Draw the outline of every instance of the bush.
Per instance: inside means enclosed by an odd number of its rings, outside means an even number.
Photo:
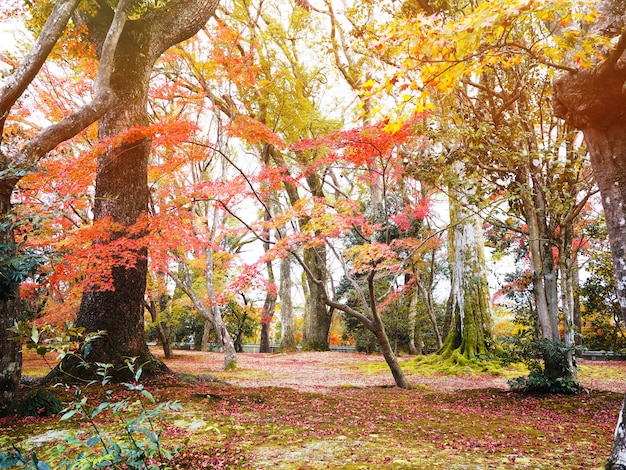
[[[60,413],[64,407],[57,395],[50,391],[43,389],[39,389],[28,393],[23,397],[19,399],[14,409],[15,413],[21,416],[51,416]]]
[[[525,342],[522,350],[525,354],[521,358],[530,371],[528,377],[520,377],[507,381],[512,390],[527,393],[555,393],[574,394],[582,390],[575,374],[575,369],[570,368],[568,359],[570,354],[574,354],[576,347],[566,347],[562,342],[543,339],[536,339],[529,342]]]

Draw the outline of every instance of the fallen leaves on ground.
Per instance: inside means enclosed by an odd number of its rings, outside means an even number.
[[[232,385],[206,381],[184,382],[171,377],[150,381],[145,385],[159,401],[180,400],[184,411],[169,414],[161,423],[165,445],[185,443],[173,466],[178,469],[223,468],[265,468],[304,469],[338,468],[485,469],[603,468],[610,451],[613,431],[621,403],[621,395],[614,392],[626,369],[625,363],[584,363],[581,375],[586,386],[595,388],[577,396],[524,396],[507,391],[506,379],[485,374],[462,376],[421,375],[411,368],[409,378],[416,388],[408,391],[394,388],[390,374],[378,365],[382,360],[379,356],[338,353],[239,354],[237,371],[222,371],[222,354],[176,351],[176,359],[166,361],[172,370],[204,376],[214,375]],[[53,417],[29,422],[4,420],[0,423],[7,435],[22,439],[35,437],[62,427]],[[0,446],[9,442],[2,437]],[[71,424],[80,428],[80,421]]]

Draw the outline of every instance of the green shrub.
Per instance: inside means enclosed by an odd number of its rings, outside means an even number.
[[[57,395],[50,391],[43,389],[39,389],[27,393],[24,397],[20,398],[15,406],[15,413],[21,416],[51,416],[60,413],[64,407]]]
[[[530,371],[528,377],[520,377],[507,381],[512,390],[527,393],[555,393],[574,394],[580,391],[581,387],[576,377],[576,371],[570,367],[568,359],[570,354],[574,354],[576,347],[566,347],[562,342],[545,339],[536,339],[525,344],[524,354],[521,358]]]

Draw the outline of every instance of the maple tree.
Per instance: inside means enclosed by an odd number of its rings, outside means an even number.
[[[148,201],[147,170],[150,147],[149,135],[132,130],[148,124],[146,110],[150,80],[155,61],[170,47],[196,34],[213,14],[218,4],[217,0],[173,1],[161,6],[146,5],[128,23],[122,33],[116,55],[111,85],[118,99],[115,105],[98,120],[99,139],[105,140],[127,132],[126,139],[108,147],[99,157],[95,183],[94,224],[108,220],[119,225],[112,227],[112,242],[122,237],[129,241],[124,261],[111,269],[112,290],[88,289],[84,292],[76,321],[77,325],[89,331],[105,330],[110,333],[92,346],[88,360],[113,364],[120,374],[124,374],[124,357],[138,357],[141,364],[152,360],[144,339],[144,299],[147,268],[147,248],[131,243],[134,237],[127,231],[147,210]],[[81,22],[87,30],[87,38],[97,50],[101,48],[102,35],[110,23],[113,10],[104,2],[96,2],[94,10],[81,15]],[[69,369],[76,365],[64,364],[64,368]]]
[[[620,194],[622,184],[614,178],[621,170],[613,166],[622,144],[621,116],[623,72],[617,64],[626,46],[621,26],[623,22],[623,11],[610,2],[602,2],[604,17],[590,28],[598,16],[589,6],[571,5],[566,2],[548,2],[539,6],[528,2],[512,2],[496,6],[486,2],[473,5],[468,12],[453,8],[446,10],[446,15],[428,16],[414,10],[410,12],[411,20],[393,25],[377,38],[378,47],[388,54],[396,54],[403,58],[397,71],[383,85],[409,94],[418,89],[424,106],[433,106],[429,100],[433,92],[450,91],[464,80],[483,75],[495,65],[514,69],[526,56],[548,67],[548,73],[560,69],[568,72],[554,83],[555,114],[566,119],[569,124],[583,131],[605,207],[605,211],[610,212],[614,226],[609,232],[616,266],[623,263],[623,254],[621,226],[623,198]],[[615,449],[611,458],[614,463],[622,458],[626,433],[618,426]],[[542,322],[544,336],[550,329],[556,337],[555,314]],[[545,251],[537,270],[552,269],[553,258]],[[421,80],[410,82],[405,72],[419,68]],[[534,36],[518,38],[513,33],[520,30],[532,32]],[[571,296],[567,295],[564,308],[571,310]],[[561,244],[566,256],[569,252],[569,241]],[[566,295],[569,290],[567,277],[562,286]],[[541,234],[536,230],[531,239],[538,240]],[[563,276],[567,276],[567,266],[563,265]],[[616,280],[619,290],[621,281],[618,274]],[[617,25],[612,34],[610,24]],[[556,284],[556,278],[545,280]],[[617,39],[611,44],[611,34]],[[552,22],[555,18],[561,18],[558,23]]]
[[[385,201],[390,186],[399,182],[406,176],[397,153],[402,144],[419,151],[420,146],[413,133],[414,124],[422,118],[417,117],[400,129],[387,129],[385,122],[348,131],[339,131],[320,138],[302,141],[294,146],[295,151],[319,153],[315,165],[331,166],[338,164],[353,171],[356,178],[353,190],[368,192],[372,169],[376,169],[381,179],[383,213],[379,215],[373,211],[368,214],[356,204],[342,194],[337,197],[315,198],[310,202],[298,205],[295,209],[306,214],[308,223],[302,231],[279,241],[275,248],[290,251],[299,262],[307,275],[322,289],[324,302],[329,306],[357,319],[373,334],[398,386],[402,388],[410,388],[390,344],[382,318],[383,313],[396,299],[397,293],[403,289],[396,282],[409,268],[411,261],[427,242],[410,236],[397,238],[392,233],[410,231],[412,221],[424,218],[427,213],[427,202],[419,200],[420,193],[412,194],[401,211],[391,212]],[[328,290],[314,272],[308,268],[302,256],[294,251],[294,247],[323,246],[327,247],[339,265],[354,297],[350,299],[336,289]],[[391,279],[381,295],[377,285],[384,278]],[[351,245],[341,240],[353,237],[357,242]]]
[[[94,82],[92,98],[79,108],[70,111],[55,122],[42,124],[40,129],[24,127],[19,121],[14,122],[11,114],[19,105],[20,98],[46,62],[65,29],[70,18],[80,2],[69,0],[55,3],[33,46],[17,65],[0,89],[0,127],[3,145],[0,154],[0,216],[2,224],[0,235],[4,254],[14,257],[16,248],[13,232],[14,225],[11,220],[11,199],[15,186],[23,176],[31,172],[36,163],[59,144],[73,137],[95,121],[112,105],[115,98],[110,86],[114,54],[132,2],[122,1],[103,33],[98,70]],[[2,273],[2,289],[4,293],[0,299],[0,385],[3,401],[10,400],[18,389],[21,371],[20,345],[11,339],[7,331],[19,317],[20,302],[19,297],[19,283],[30,273],[26,272],[10,278],[5,278],[6,268],[3,262]],[[21,8],[17,13],[25,14]]]
[[[231,136],[244,139],[254,151],[260,164],[266,167],[268,175],[297,171],[302,162],[298,154],[286,152],[283,142],[291,142],[330,131],[338,126],[338,122],[324,116],[319,103],[323,87],[321,65],[312,67],[301,51],[300,45],[312,40],[315,26],[304,9],[298,8],[286,10],[279,5],[268,2],[254,3],[234,2],[232,10],[223,16],[214,52],[204,63],[198,58],[188,54],[184,56],[195,76],[190,86],[202,89],[222,115],[229,119],[228,131]],[[307,279],[305,308],[304,349],[327,349],[332,312],[321,300],[318,286]],[[289,205],[293,205],[305,197],[302,192],[310,191],[321,197],[325,191],[321,175],[310,173],[300,188],[288,178],[279,179]],[[326,255],[324,246],[316,250],[308,249],[304,256],[308,265],[320,278],[325,276]],[[266,326],[271,317],[274,293],[269,289],[266,294]],[[271,197],[263,191],[259,203],[265,218],[268,212],[261,202]],[[280,189],[271,183],[267,187],[277,195]],[[298,47],[291,47],[292,38],[298,38]],[[278,195],[270,199],[280,200],[279,205],[285,205]],[[271,264],[267,264],[265,271],[269,277]],[[304,226],[306,218],[297,222]],[[290,18],[288,22],[283,21],[283,16]],[[286,89],[290,98],[286,100]]]

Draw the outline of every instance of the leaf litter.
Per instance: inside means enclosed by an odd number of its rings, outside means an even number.
[[[430,469],[538,469],[559,468],[603,469],[610,451],[613,431],[621,403],[626,364],[582,362],[581,380],[589,390],[577,396],[524,396],[508,391],[505,377],[473,373],[465,375],[422,374],[410,365],[411,357],[400,358],[415,389],[408,391],[395,388],[380,356],[336,352],[283,354],[238,354],[238,370],[222,371],[223,355],[176,350],[176,359],[166,362],[175,371],[207,377],[214,376],[228,384],[208,380],[184,381],[171,377],[145,383],[159,401],[178,400],[183,404],[183,411],[166,416],[161,423],[164,443],[183,446],[172,465],[176,469],[224,468],[345,469],[395,468]],[[5,417],[0,423],[3,445],[8,442],[20,444],[30,437],[64,428],[55,417],[28,421]],[[81,422],[63,423],[80,428]]]

